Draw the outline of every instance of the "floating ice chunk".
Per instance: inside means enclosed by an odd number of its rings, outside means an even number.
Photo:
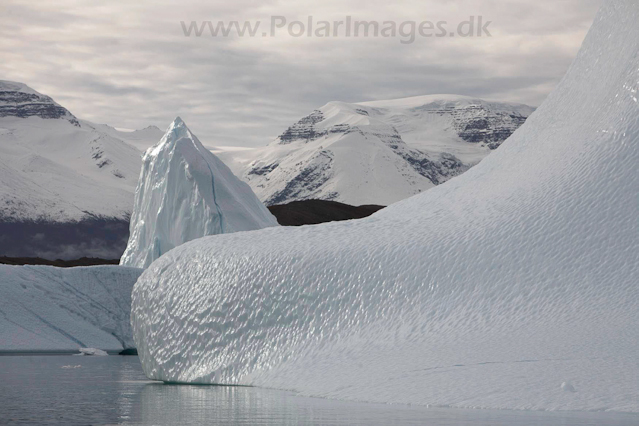
[[[632,98],[639,81],[639,3],[634,0],[606,1],[571,69],[549,98],[510,139],[473,169],[427,192],[395,204],[366,219],[290,229],[280,228],[203,238],[183,245],[154,262],[137,281],[132,296],[132,326],[143,369],[149,378],[173,382],[243,384],[293,390],[305,395],[377,402],[495,408],[639,411],[639,185],[639,108]],[[568,377],[579,386],[579,393],[559,393],[557,377]]]
[[[80,350],[79,348],[80,354],[77,355],[96,356],[107,356],[108,354],[107,352],[96,348],[80,348]]]
[[[227,166],[201,144],[197,138],[179,117],[172,123],[159,143],[148,149],[143,158],[143,165],[136,191],[134,209],[131,221],[131,233],[127,248],[121,259],[121,265],[145,268],[154,260],[173,248],[183,243],[203,236],[259,229],[278,225],[275,218],[254,194],[248,185],[236,178]]]

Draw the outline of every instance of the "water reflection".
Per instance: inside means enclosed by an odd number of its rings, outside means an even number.
[[[194,425],[390,425],[398,426],[415,425],[530,426],[534,425],[595,426],[627,426],[639,424],[639,415],[604,413],[550,413],[443,409],[344,402],[298,396],[290,392],[244,387],[171,385],[148,381],[144,376],[137,357],[0,356],[0,424],[61,424]]]
[[[203,424],[222,425],[359,425],[363,426],[410,425],[455,426],[461,425],[484,426],[577,426],[627,426],[639,424],[639,416],[607,413],[557,413],[506,411],[439,409],[392,405],[356,403],[301,397],[289,392],[255,388],[239,387],[172,385],[153,383],[143,386],[134,417],[139,419],[137,424],[179,425],[199,425]]]
[[[222,424],[245,425],[368,425],[375,424],[386,425],[401,416],[401,424],[422,424],[427,415],[427,410],[421,408],[397,407],[377,405],[345,403],[321,399],[300,397],[288,392],[244,387],[202,386],[148,384],[141,390],[139,418],[143,424]]]

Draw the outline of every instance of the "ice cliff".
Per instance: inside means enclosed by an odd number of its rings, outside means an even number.
[[[63,268],[45,266],[18,266],[0,265],[0,351],[29,351],[76,350],[82,347],[90,347],[108,350],[120,350],[134,347],[130,324],[131,291],[142,270],[134,268],[114,266]]]
[[[202,145],[196,136],[192,134],[184,122],[178,117],[169,127],[162,139],[145,153],[139,181],[136,191],[129,241],[121,260],[122,265],[144,268],[161,255],[181,244],[203,236],[259,229],[278,225],[276,220],[254,194],[248,185],[235,177],[228,167]]]
[[[353,400],[465,407],[564,410],[610,410],[639,412],[639,172],[639,3],[633,0],[606,1],[569,72],[542,106],[496,151],[471,170],[431,190],[391,206],[366,219],[290,229],[278,228],[206,238],[182,245],[152,264],[137,281],[132,295],[132,327],[146,376],[170,382],[243,384],[293,390],[305,395]]]

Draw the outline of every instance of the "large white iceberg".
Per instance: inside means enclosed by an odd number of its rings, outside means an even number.
[[[134,347],[130,323],[131,290],[142,269],[117,266],[104,266],[65,268],[46,266],[20,266],[0,265],[0,351],[50,351],[61,350],[76,351],[80,348],[89,347],[115,351]]]
[[[247,184],[237,179],[225,164],[203,146],[178,116],[158,144],[148,149],[143,158],[143,165],[135,196],[135,202],[128,245],[121,259],[121,265],[145,268],[154,260],[173,248],[181,244],[203,236],[259,229],[277,225],[277,220],[259,200]]]
[[[503,146],[470,171],[430,191],[391,206],[366,219],[290,229],[278,228],[202,239],[183,245],[152,264],[135,284],[132,302],[132,325],[144,371],[150,378],[173,382],[242,384],[294,390],[301,394],[350,400],[493,408],[639,411],[639,150],[639,4],[634,0],[608,1],[601,10],[573,66],[549,98]]]

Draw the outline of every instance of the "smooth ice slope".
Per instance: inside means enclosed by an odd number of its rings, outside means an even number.
[[[277,225],[276,219],[254,194],[248,185],[235,177],[227,166],[203,146],[178,116],[158,143],[146,151],[136,192],[134,209],[131,221],[131,233],[126,250],[121,259],[122,265],[144,268],[161,255],[181,244],[203,236],[259,229]]]
[[[396,204],[363,220],[289,229],[281,228],[201,239],[179,247],[150,266],[135,284],[132,302],[132,325],[144,371],[152,379],[194,383],[236,383],[295,390],[302,394],[343,399],[469,407],[639,411],[639,172],[639,25],[639,2],[627,0],[605,2],[572,68],[548,99],[502,147],[468,172],[432,190]]]
[[[0,351],[30,351],[77,350],[82,347],[99,348],[105,350],[118,350],[134,347],[130,324],[131,291],[135,282],[141,273],[140,269],[116,266],[105,266],[66,268],[59,268],[47,266],[18,266],[0,265]]]

